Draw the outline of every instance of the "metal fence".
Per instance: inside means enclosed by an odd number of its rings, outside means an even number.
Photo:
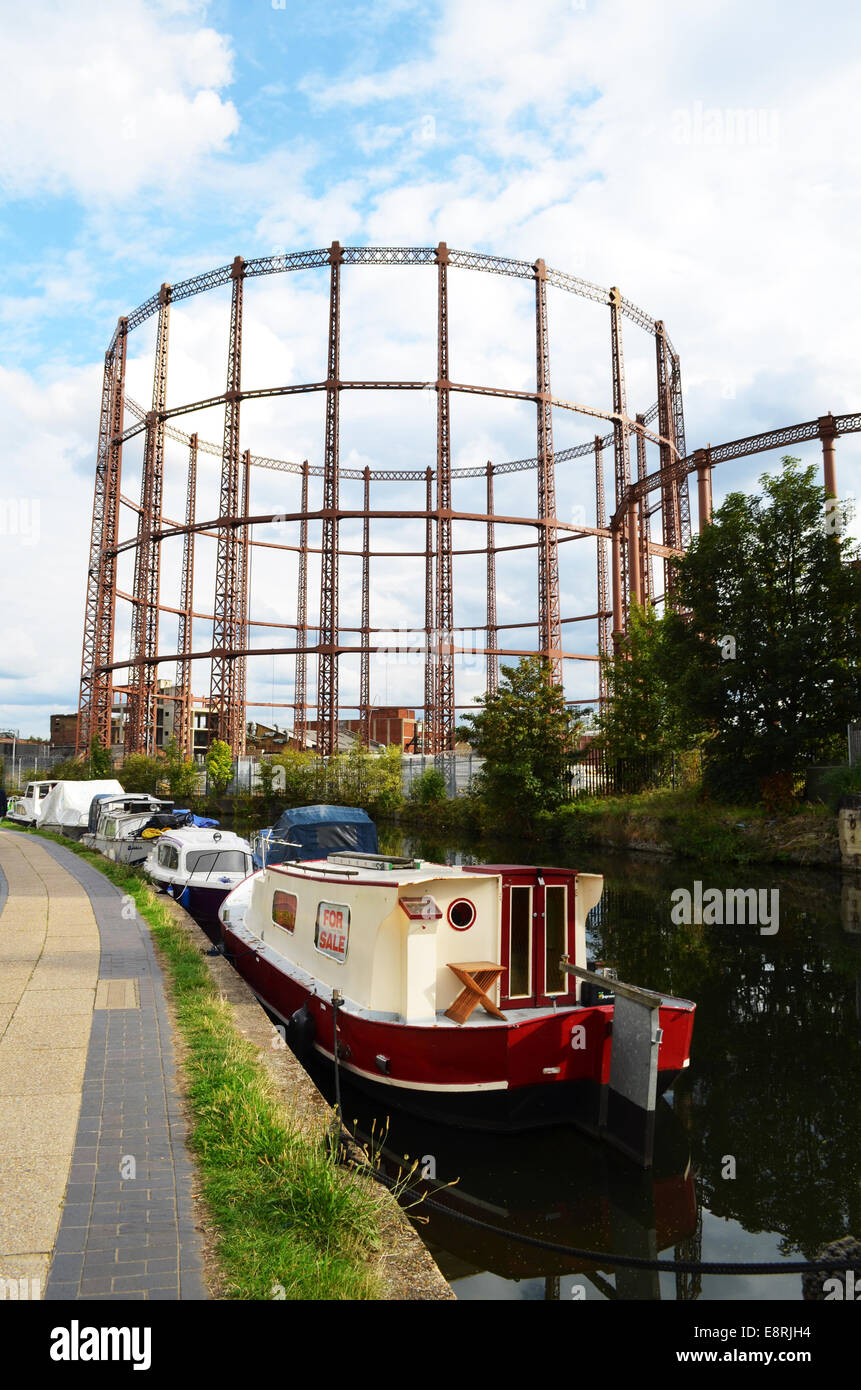
[[[653,753],[618,759],[611,758],[602,750],[591,747],[568,767],[567,794],[570,800],[579,795],[604,796],[631,794],[658,788],[676,789],[690,785],[698,779],[701,771],[699,753],[665,754]]]
[[[473,780],[484,766],[484,758],[471,754],[446,753],[437,756],[420,754],[416,755],[404,755],[402,762],[402,786],[404,794],[408,796],[414,783],[429,768],[434,768],[441,772],[446,781],[447,793],[452,797],[469,790]]]
[[[46,745],[25,745],[14,752],[3,752],[0,756],[0,771],[2,771],[2,785],[7,789],[22,785],[28,781],[48,778],[55,766],[75,756],[74,746]]]
[[[850,766],[861,766],[861,724],[850,724],[847,731],[848,737],[848,759]]]

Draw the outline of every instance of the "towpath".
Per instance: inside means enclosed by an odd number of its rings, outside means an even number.
[[[128,899],[95,869],[63,847],[30,835],[0,830],[0,1282],[0,1295],[15,1281],[17,1296],[57,1299],[205,1299],[201,1239],[195,1228],[192,1175],[161,972],[147,928]]]

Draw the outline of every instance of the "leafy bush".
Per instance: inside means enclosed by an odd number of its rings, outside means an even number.
[[[413,782],[409,792],[410,800],[424,806],[445,801],[447,794],[447,787],[444,775],[436,767],[428,767]]]
[[[853,793],[861,793],[861,765],[847,766],[829,769],[821,774],[819,783],[824,800],[831,810],[836,811],[842,796]]]
[[[210,784],[217,796],[225,792],[233,776],[233,757],[231,747],[225,741],[216,739],[212,743],[206,756],[206,768]]]
[[[118,776],[125,791],[156,794],[156,786],[163,773],[161,760],[142,754],[132,754],[125,758]]]
[[[168,781],[171,796],[175,801],[186,802],[196,791],[198,773],[193,759],[184,756],[183,752],[179,747],[176,739],[173,735],[164,749],[164,757],[161,773]]]

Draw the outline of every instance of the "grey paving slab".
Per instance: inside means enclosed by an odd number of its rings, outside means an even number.
[[[161,972],[147,927],[120,890],[71,852],[42,839],[38,843],[85,888],[101,937],[100,979],[135,980],[140,1002],[139,1008],[95,1010],[86,1053],[81,1103],[65,1199],[44,1295],[46,1299],[205,1299],[209,1296],[200,1276],[203,1253],[200,1235],[191,1225],[193,1169],[188,1152],[170,1023]],[[132,1159],[135,1177],[128,1176]]]

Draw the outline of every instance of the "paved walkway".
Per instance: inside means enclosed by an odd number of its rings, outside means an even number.
[[[0,892],[0,1278],[37,1280],[47,1299],[205,1299],[200,1238],[195,1229],[191,1189],[192,1170],[177,1085],[171,1031],[160,972],[146,925],[116,887],[69,850],[33,836],[0,830],[0,865],[7,897]]]

